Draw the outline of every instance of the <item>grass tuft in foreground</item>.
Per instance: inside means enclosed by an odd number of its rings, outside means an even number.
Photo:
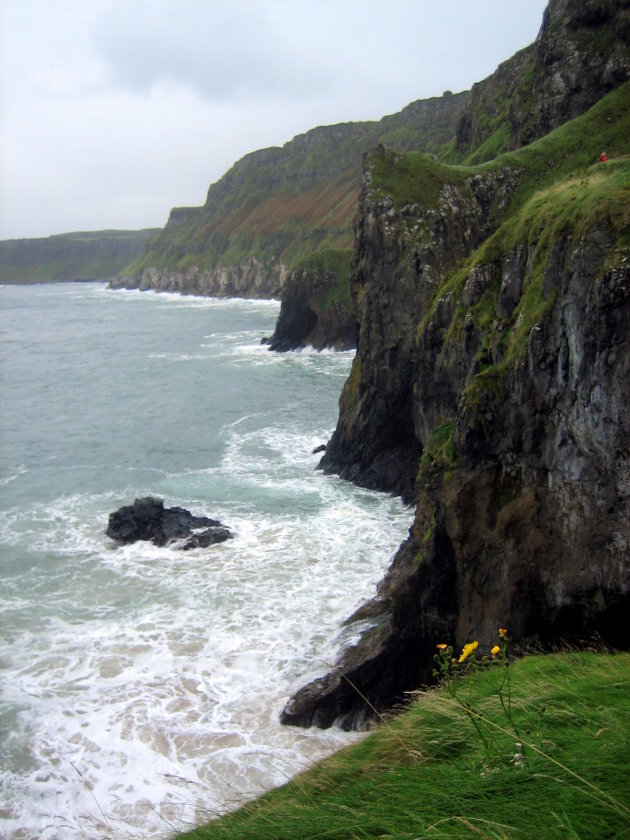
[[[410,708],[353,747],[343,750],[293,781],[230,814],[184,836],[192,840],[207,838],[388,838],[630,838],[630,654],[575,652],[533,656],[509,663],[502,641],[493,653],[474,649],[460,662],[446,646],[437,653],[444,663],[443,687],[416,696]],[[487,666],[475,668],[465,677],[463,663],[470,672],[472,655]]]

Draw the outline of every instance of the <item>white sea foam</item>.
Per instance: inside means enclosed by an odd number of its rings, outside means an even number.
[[[64,824],[95,831],[102,820],[96,801],[115,830],[130,832],[140,825],[144,836],[165,829],[154,808],[171,822],[193,819],[199,808],[219,811],[282,781],[348,738],[337,731],[307,733],[281,728],[276,720],[290,689],[307,669],[322,669],[335,655],[340,621],[367,595],[383,568],[392,539],[383,526],[379,507],[362,515],[359,500],[342,499],[319,515],[304,519],[294,513],[258,521],[232,516],[236,538],[209,551],[181,552],[140,543],[116,549],[106,538],[83,527],[81,535],[65,541],[57,528],[39,548],[50,552],[53,541],[68,564],[80,549],[95,567],[88,580],[80,580],[81,564],[76,562],[75,596],[100,579],[103,617],[92,608],[89,620],[63,620],[53,615],[18,635],[9,649],[12,679],[2,699],[10,705],[21,706],[20,734],[28,749],[30,768],[9,777],[8,804],[17,813],[8,826],[31,825],[32,837],[61,832]],[[28,802],[28,817],[10,797],[20,775],[20,800]],[[70,523],[81,502],[72,498],[61,505]],[[137,601],[135,608],[118,610],[116,600]],[[49,522],[57,522],[59,509],[50,512]],[[374,562],[379,546],[384,552],[382,561]],[[72,593],[60,591],[58,597],[70,599]],[[381,504],[389,508],[393,501],[383,498]]]
[[[374,589],[409,524],[410,512],[396,499],[362,490],[315,471],[319,457],[311,451],[330,436],[339,391],[350,365],[350,354],[275,354],[257,343],[274,318],[273,304],[183,299],[135,292],[112,292],[98,286],[67,289],[36,289],[32,330],[23,316],[10,347],[42,345],[41,364],[50,359],[49,393],[23,377],[5,391],[17,422],[8,429],[15,447],[7,461],[0,518],[0,625],[3,643],[0,658],[0,835],[13,838],[162,837],[184,824],[205,819],[280,783],[356,735],[280,727],[278,716],[291,691],[309,675],[323,671],[347,639],[340,624]],[[147,493],[226,522],[235,537],[215,547],[185,551],[143,543],[119,547],[104,534],[109,512]],[[46,332],[50,311],[90,326],[79,362],[55,326]],[[115,413],[100,427],[103,360],[116,360]],[[162,398],[136,429],[139,393],[157,392]],[[80,424],[68,412],[51,433],[50,402],[60,416],[71,399],[81,409]],[[28,289],[2,290],[23,307]],[[101,427],[101,438],[83,430]]]

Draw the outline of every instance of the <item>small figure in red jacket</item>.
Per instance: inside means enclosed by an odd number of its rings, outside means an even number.
[[[608,161],[608,157],[605,151],[600,155],[599,161],[602,162],[606,162]]]

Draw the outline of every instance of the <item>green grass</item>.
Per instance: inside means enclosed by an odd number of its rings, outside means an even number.
[[[488,751],[463,709],[442,689],[419,696],[410,708],[355,746],[345,749],[289,783],[235,812],[180,837],[198,840],[205,838],[262,838],[312,840],[316,838],[552,838],[617,838],[630,837],[630,654],[571,652],[527,657],[511,665],[511,707],[519,737],[509,725],[496,693],[497,671],[477,673],[472,684],[472,704],[482,717],[477,720],[490,746]],[[463,678],[458,693],[467,700],[469,683]]]
[[[479,147],[474,153],[467,158],[466,163],[473,164],[493,159],[506,151],[508,147],[509,135],[509,127],[507,123],[502,123]]]
[[[68,233],[42,238],[6,240],[0,243],[0,283],[30,283],[73,280],[78,279],[102,279],[112,277],[122,270],[134,256],[140,253],[148,241],[158,232],[154,228],[137,231],[113,230]]]
[[[456,454],[453,442],[453,435],[456,423],[452,421],[443,424],[435,428],[431,433],[423,452],[420,467],[420,473],[426,465],[436,462],[444,466],[453,465],[456,461]]]
[[[449,165],[441,162],[432,156],[421,152],[413,152],[401,153],[381,146],[369,153],[368,158],[372,174],[372,187],[390,197],[397,208],[413,204],[425,207],[437,207],[443,187],[447,184],[463,188],[466,178],[476,171],[472,167]]]
[[[501,378],[510,367],[525,356],[530,329],[544,320],[553,308],[556,293],[543,294],[543,277],[552,248],[565,238],[577,246],[588,232],[597,229],[607,232],[613,243],[600,267],[601,273],[621,263],[630,250],[630,84],[626,84],[607,96],[583,116],[568,123],[528,147],[502,155],[494,161],[473,167],[439,165],[422,155],[408,156],[390,155],[390,169],[395,170],[394,159],[401,173],[413,167],[417,170],[406,192],[403,178],[397,178],[395,171],[378,170],[377,187],[391,190],[392,198],[399,207],[418,198],[416,185],[427,179],[434,185],[426,194],[437,204],[437,173],[443,184],[451,183],[461,189],[463,176],[495,172],[507,168],[518,174],[518,185],[497,229],[480,247],[450,273],[436,290],[418,325],[419,340],[432,319],[438,300],[454,295],[453,316],[444,333],[444,341],[462,341],[464,318],[469,312],[485,341],[478,356],[480,372],[467,390],[468,402],[477,400],[481,391],[499,390]],[[529,252],[529,268],[524,280],[521,299],[509,317],[499,319],[496,310],[500,287],[499,268],[503,257],[513,251],[519,245]],[[491,264],[497,266],[496,281],[469,310],[461,305],[461,293],[472,267]],[[600,165],[598,158],[603,148],[608,151],[610,163]]]

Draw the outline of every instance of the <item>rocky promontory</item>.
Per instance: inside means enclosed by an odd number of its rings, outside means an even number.
[[[291,271],[283,289],[281,307],[274,334],[265,341],[273,351],[284,352],[310,346],[318,350],[329,348],[348,350],[356,347],[357,329],[351,298],[349,277],[351,253],[347,251],[336,251],[330,250],[313,254],[299,262]]]
[[[508,627],[517,649],[598,640],[617,647],[629,647],[630,571],[630,346],[627,329],[630,312],[630,82],[617,87],[584,114],[526,146],[479,167],[450,167],[423,155],[377,149],[365,157],[351,283],[359,336],[357,356],[341,397],[338,425],[320,465],[364,485],[399,492],[416,505],[411,529],[373,599],[347,620],[360,640],[341,652],[336,668],[305,686],[290,699],[281,717],[288,724],[355,727],[405,699],[406,693],[430,681],[436,643],[491,645],[499,626]],[[533,56],[546,57],[568,48],[564,40],[584,33],[584,6],[604,6],[551,0]],[[624,33],[628,3],[607,3],[615,13],[589,17],[591,45],[581,45],[589,54],[605,43],[609,31]],[[618,69],[625,66],[629,43],[622,36],[611,53]],[[598,163],[601,149],[614,149],[607,164]],[[572,89],[581,94],[589,79],[587,75]],[[533,98],[533,114],[548,111]],[[564,99],[561,112],[572,115]]]

